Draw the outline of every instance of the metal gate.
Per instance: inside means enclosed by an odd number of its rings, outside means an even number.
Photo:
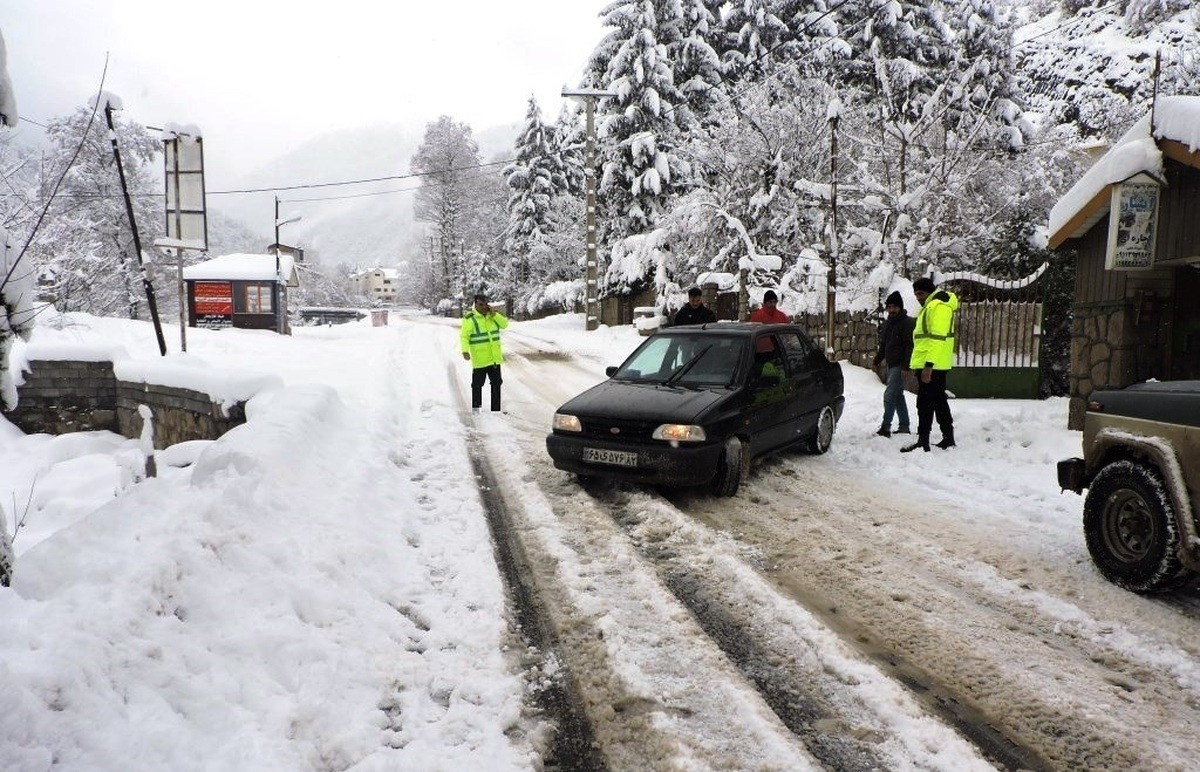
[[[1035,273],[1023,279],[1007,281],[994,279],[970,272],[957,272],[939,275],[940,283],[959,296],[960,306],[955,316],[956,346],[954,366],[948,377],[948,389],[960,397],[1039,398],[1041,384],[1039,357],[1042,323],[1041,289],[1037,282],[1049,265],[1043,264]]]

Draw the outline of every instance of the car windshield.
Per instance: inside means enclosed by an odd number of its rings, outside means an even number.
[[[646,342],[612,376],[617,379],[688,385],[729,385],[735,376],[746,339],[732,336],[690,336],[656,335]]]

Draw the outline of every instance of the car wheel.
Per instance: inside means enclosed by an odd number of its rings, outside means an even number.
[[[1125,460],[1107,465],[1093,479],[1084,503],[1083,526],[1087,548],[1100,573],[1115,584],[1135,592],[1160,592],[1180,587],[1190,578],[1178,557],[1179,536],[1176,526],[1174,509],[1164,486],[1156,471],[1145,465]]]
[[[748,466],[749,459],[744,445],[740,439],[736,437],[727,439],[717,463],[716,471],[711,484],[712,491],[715,495],[731,497],[737,493],[743,476]]]
[[[822,409],[817,421],[816,430],[807,443],[807,448],[810,453],[817,454],[823,454],[828,451],[832,443],[836,424],[836,417],[832,406],[826,405]]]

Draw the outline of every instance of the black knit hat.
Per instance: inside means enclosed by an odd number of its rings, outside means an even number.
[[[921,277],[914,281],[912,286],[914,291],[923,291],[929,293],[934,291],[936,285],[929,277]]]
[[[885,306],[896,306],[902,309],[904,308],[904,303],[900,294],[898,291],[893,291],[886,297]]]

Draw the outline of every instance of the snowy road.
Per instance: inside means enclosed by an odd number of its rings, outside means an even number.
[[[505,471],[504,497],[527,554],[543,575],[537,581],[563,643],[563,655],[579,683],[597,736],[614,768],[638,768],[660,747],[715,768],[988,768],[1161,770],[1187,768],[1191,728],[1200,718],[1195,664],[1197,609],[1188,593],[1161,599],[1136,598],[1103,582],[1075,550],[1062,550],[1060,524],[1044,522],[1044,490],[1022,498],[1020,490],[993,498],[997,470],[983,464],[953,492],[922,490],[922,475],[938,475],[930,464],[910,483],[877,480],[851,451],[821,457],[789,453],[762,466],[736,499],[602,484],[585,488],[547,464],[543,438],[555,405],[602,377],[603,363],[560,353],[548,342],[512,334],[505,376],[511,416],[482,416],[476,431]]]
[[[784,454],[760,466],[735,498],[607,484],[583,485],[550,465],[543,440],[557,405],[594,383],[640,341],[630,328],[582,332],[578,315],[512,325],[505,334],[505,415],[467,411],[468,366],[458,354],[458,320],[397,313],[389,327],[302,328],[287,339],[256,331],[193,331],[188,355],[169,363],[203,387],[204,375],[275,374],[284,385],[251,400],[248,423],[217,441],[174,450],[191,463],[162,464],[157,479],[138,480],[139,452],[118,436],[24,436],[5,426],[0,492],[27,523],[17,536],[17,581],[1,598],[0,677],[0,768],[106,770],[533,770],[550,768],[636,770],[1195,770],[1191,733],[1200,720],[1200,596],[1193,590],[1147,599],[1108,585],[1089,563],[1080,528],[1081,498],[1057,491],[1053,463],[1078,451],[1079,435],[1065,430],[1065,401],[954,400],[957,449],[900,456],[898,440],[875,437],[882,387],[872,373],[846,365],[847,407],[828,455]],[[146,323],[77,317],[38,334],[49,349],[121,342],[153,362],[158,355]]]

